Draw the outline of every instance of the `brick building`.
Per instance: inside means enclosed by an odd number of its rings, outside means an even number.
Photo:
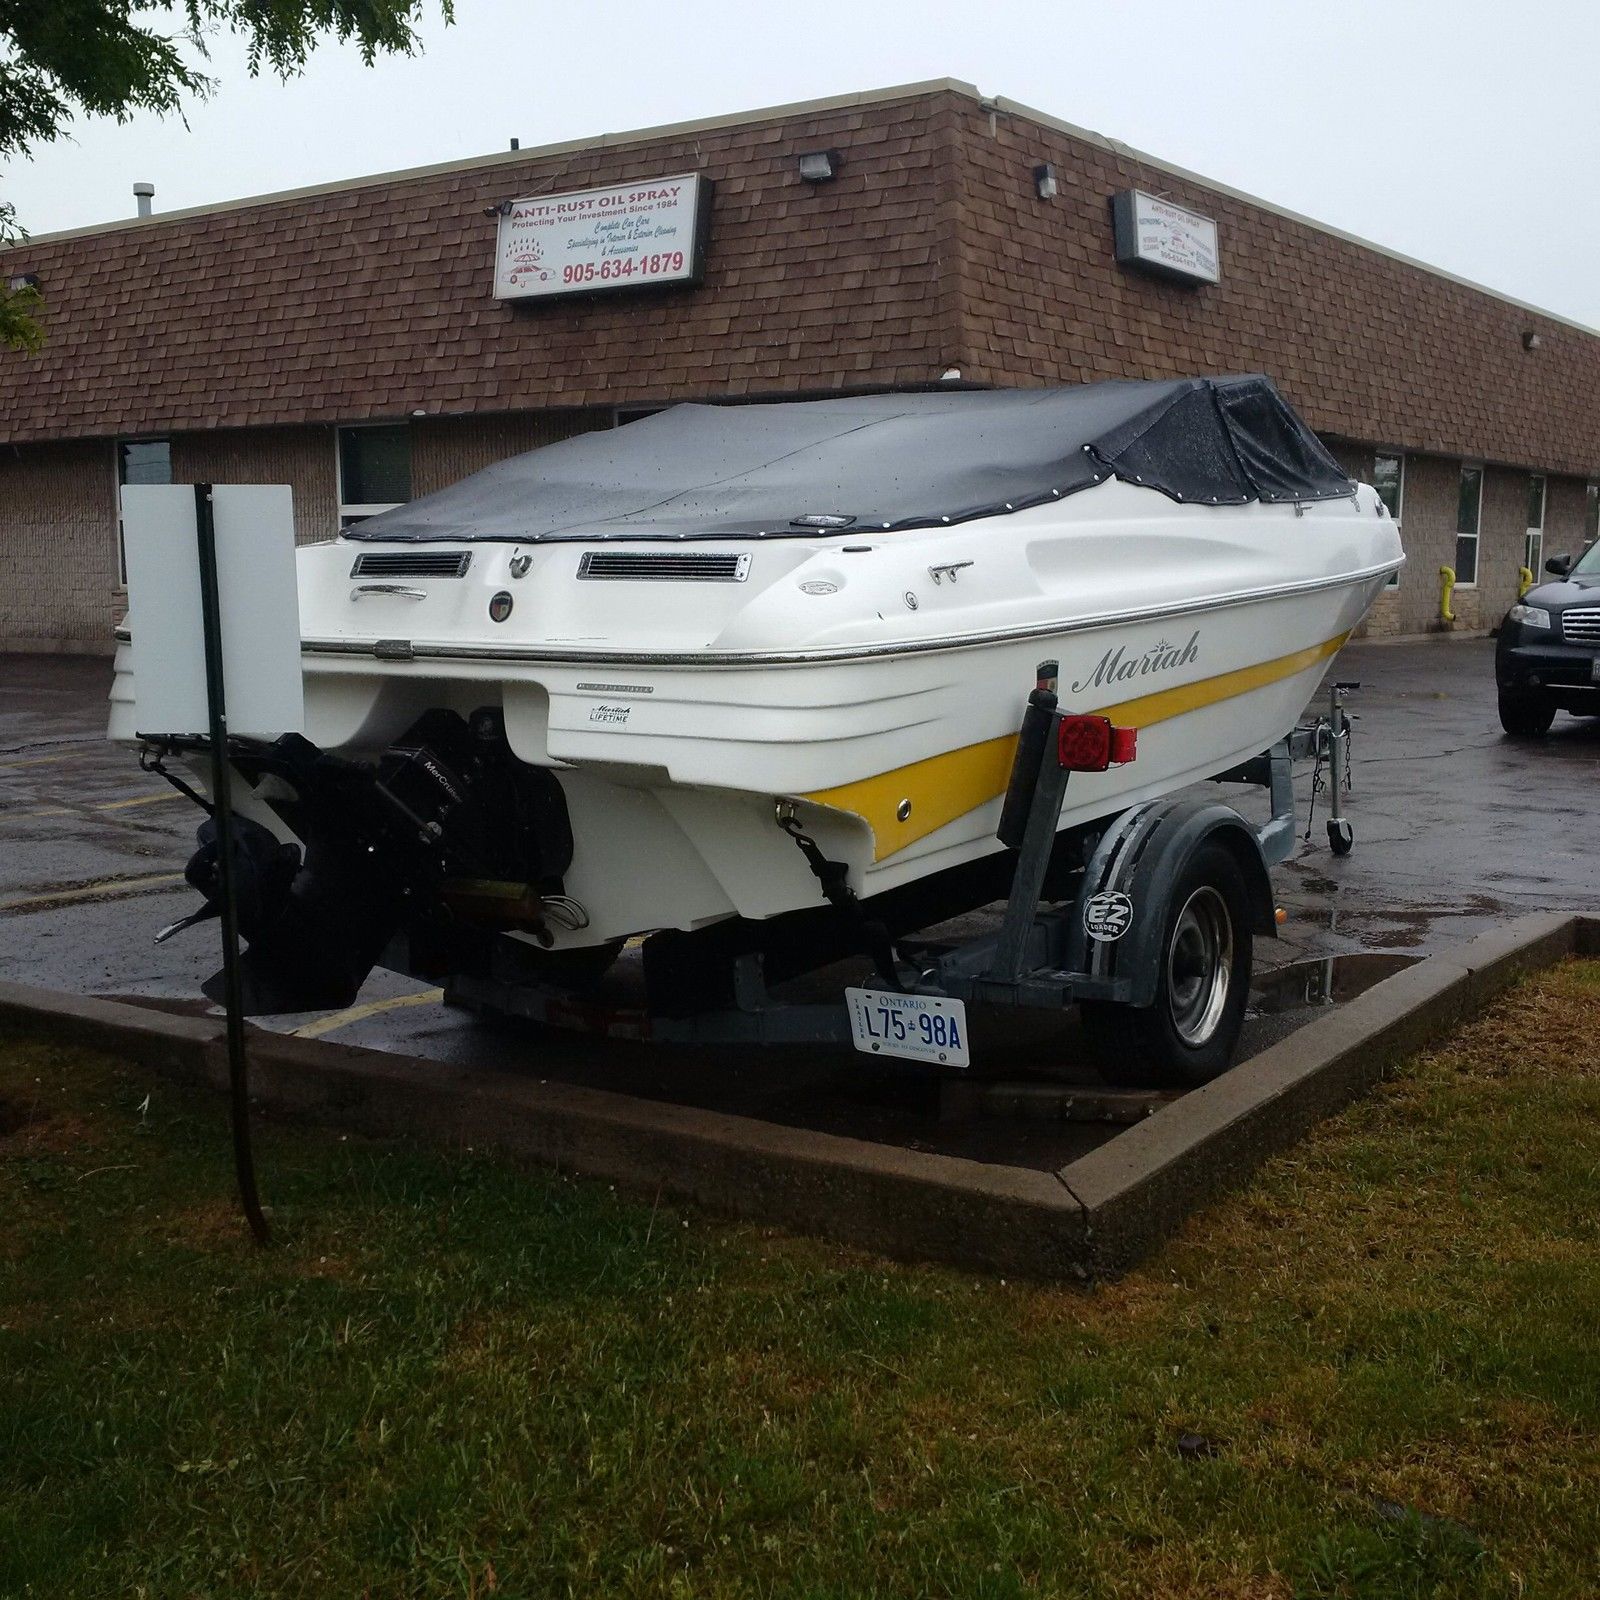
[[[1259,370],[1269,373],[1354,474],[1379,484],[1401,517],[1410,566],[1373,615],[1374,631],[1419,632],[1438,625],[1441,565],[1456,568],[1455,628],[1490,626],[1515,596],[1519,567],[1594,537],[1600,504],[1600,335],[1015,105],[946,81],[501,155],[42,237],[0,254],[0,273],[36,279],[46,299],[47,344],[39,355],[0,354],[0,649],[106,650],[119,608],[118,481],[290,482],[302,538],[327,539],[346,521],[439,487],[511,453],[683,399],[749,401],[912,386],[1030,384]],[[691,175],[709,179],[700,281],[525,299],[496,299],[497,239],[506,202]],[[1112,196],[1151,194],[1215,225],[1217,281],[1161,275],[1113,250]]]

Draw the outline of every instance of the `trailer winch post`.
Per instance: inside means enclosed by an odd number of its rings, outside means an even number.
[[[1059,711],[1047,711],[1048,732],[1042,743],[1014,876],[1003,919],[990,976],[1005,981],[1017,982],[1029,965],[1029,947],[1056,838],[1056,830],[1070,773],[1058,758],[1054,733],[1060,722]]]
[[[1010,849],[1021,849],[1031,811],[1036,784],[1050,739],[1056,728],[1057,697],[1054,662],[1042,662],[1038,669],[1038,682],[1028,698],[996,835]]]
[[[258,1245],[270,1243],[270,1231],[260,1205],[255,1178],[249,1119],[248,1075],[244,1028],[233,824],[227,753],[227,715],[212,485],[194,485],[214,822],[218,852],[218,880],[233,1142],[239,1197],[251,1231]]]

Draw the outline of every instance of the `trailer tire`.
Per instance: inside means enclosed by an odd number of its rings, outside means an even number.
[[[1197,849],[1177,880],[1162,929],[1155,1000],[1149,1007],[1090,1001],[1080,1007],[1084,1031],[1102,1073],[1109,1082],[1124,1087],[1172,1086],[1191,1087],[1210,1081],[1232,1064],[1248,997],[1253,958],[1249,896],[1238,858],[1225,844],[1213,841]]]

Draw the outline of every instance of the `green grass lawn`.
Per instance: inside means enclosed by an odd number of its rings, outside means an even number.
[[[1600,1593],[1600,963],[1573,963],[1530,984],[1200,1218],[1141,1272],[1091,1294],[901,1267],[465,1153],[453,1156],[276,1127],[260,1129],[258,1156],[280,1243],[257,1253],[235,1214],[223,1105],[99,1057],[11,1037],[0,1039],[0,1594],[49,1596],[1008,1596],[1251,1597],[1594,1596]]]

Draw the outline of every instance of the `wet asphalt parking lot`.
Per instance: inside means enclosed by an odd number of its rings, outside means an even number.
[[[1548,739],[1523,743],[1503,737],[1496,716],[1491,641],[1451,639],[1351,645],[1336,662],[1337,677],[1362,681],[1354,697],[1354,853],[1338,859],[1327,849],[1322,796],[1311,837],[1274,876],[1287,918],[1280,938],[1256,943],[1261,995],[1246,1028],[1245,1055],[1315,1015],[1331,957],[1414,958],[1450,946],[1524,911],[1600,908],[1600,857],[1591,834],[1600,768],[1600,722],[1560,715]],[[218,957],[214,922],[157,947],[152,935],[196,905],[181,876],[199,818],[193,806],[157,777],[140,773],[134,753],[103,741],[110,662],[77,658],[0,656],[0,977],[61,990],[192,1006]],[[441,1059],[525,1063],[541,1074],[988,1158],[1052,1164],[1105,1137],[1107,1131],[1062,1124],[1021,1137],[1014,1122],[940,1123],[923,1086],[873,1075],[851,1051],[707,1052],[544,1036],[445,1009],[435,989],[380,971],[350,1009],[263,1020],[263,1026]],[[1006,1071],[1041,1072],[1070,1053],[1070,1024],[1053,1018],[989,1035]],[[1386,974],[1394,961],[1345,961],[1336,970],[1341,991]],[[1264,814],[1264,796],[1228,789],[1248,815]],[[1310,789],[1309,765],[1296,779],[1302,832]],[[974,1026],[974,1058],[981,1059],[985,1030]]]

